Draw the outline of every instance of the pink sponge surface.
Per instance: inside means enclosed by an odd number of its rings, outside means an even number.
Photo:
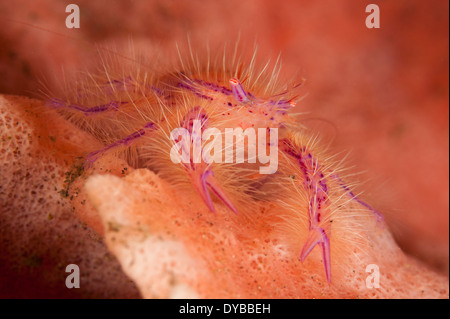
[[[289,232],[279,231],[279,217],[272,205],[255,209],[251,224],[246,216],[233,215],[221,204],[216,202],[217,214],[210,213],[197,195],[189,190],[179,191],[147,169],[134,170],[118,159],[106,157],[94,165],[94,174],[88,175],[77,174],[76,166],[66,154],[78,154],[86,143],[93,143],[87,135],[51,113],[44,112],[40,101],[12,96],[1,96],[0,103],[1,148],[0,153],[1,176],[0,193],[0,241],[2,248],[0,268],[0,297],[116,297],[177,298],[184,297],[223,298],[448,298],[448,279],[436,273],[404,254],[397,246],[386,227],[371,219],[365,223],[369,245],[363,249],[353,249],[352,245],[336,244],[334,248],[333,279],[329,285],[324,275],[320,252],[315,249],[303,264],[298,259],[299,249]],[[79,264],[82,289],[66,289],[65,284],[65,266],[72,263]],[[367,288],[365,268],[370,264],[376,264],[380,271],[380,288]]]

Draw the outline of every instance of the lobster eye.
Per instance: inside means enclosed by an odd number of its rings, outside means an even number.
[[[245,91],[242,86],[240,81],[239,80],[235,78],[232,78],[229,80],[234,99],[238,102],[245,103],[249,102],[249,100]]]

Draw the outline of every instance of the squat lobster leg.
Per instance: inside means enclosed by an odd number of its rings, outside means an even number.
[[[182,143],[181,148],[184,154],[190,154],[184,158],[183,166],[190,179],[192,184],[210,211],[215,213],[215,209],[213,205],[209,190],[213,191],[220,200],[231,210],[237,214],[237,210],[220,185],[215,178],[211,167],[207,163],[203,162],[199,156],[202,152],[202,143],[201,138],[198,133],[200,129],[207,127],[208,117],[205,111],[199,107],[194,107],[185,115],[181,125],[189,134],[189,139],[188,143]],[[195,154],[195,150],[199,151],[197,155]],[[190,152],[191,148],[194,152]]]
[[[331,260],[330,241],[328,236],[329,230],[329,226],[324,218],[329,209],[328,186],[325,176],[322,172],[318,161],[306,147],[292,144],[290,140],[284,139],[283,151],[288,155],[295,160],[295,165],[300,168],[300,171],[304,178],[303,186],[310,199],[308,208],[309,214],[309,233],[306,241],[302,249],[300,256],[301,261],[303,262],[315,246],[319,244],[322,249],[323,261],[327,280],[331,283]]]
[[[342,180],[338,175],[334,174],[332,176],[345,191],[351,198],[353,200],[354,200],[371,211],[375,216],[378,222],[381,222],[383,219],[383,215],[378,211],[368,204],[359,198],[359,196],[354,194],[354,193]]]
[[[156,125],[152,122],[147,122],[143,128],[131,134],[126,137],[115,142],[99,150],[90,153],[86,155],[86,160],[85,164],[88,168],[100,157],[111,151],[116,150],[121,147],[129,147],[133,142],[142,137],[147,135],[156,129]]]
[[[68,103],[60,99],[50,99],[48,102],[48,106],[59,109],[71,110],[72,111],[79,112],[87,116],[93,115],[110,111],[117,111],[120,105],[126,104],[127,102],[112,101],[108,103],[91,107],[86,107],[76,104]]]

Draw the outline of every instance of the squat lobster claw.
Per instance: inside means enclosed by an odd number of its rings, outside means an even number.
[[[310,230],[308,237],[302,249],[300,256],[301,261],[303,262],[312,250],[316,245],[320,245],[322,249],[322,254],[326,277],[328,282],[331,282],[331,269],[330,246],[330,242],[328,237],[326,233],[323,228],[319,227]]]
[[[208,188],[231,210],[236,214],[238,214],[238,211],[225,193],[220,185],[215,178],[212,170],[208,169],[202,173],[191,176],[192,183],[207,206],[211,212],[215,213],[215,211]]]

